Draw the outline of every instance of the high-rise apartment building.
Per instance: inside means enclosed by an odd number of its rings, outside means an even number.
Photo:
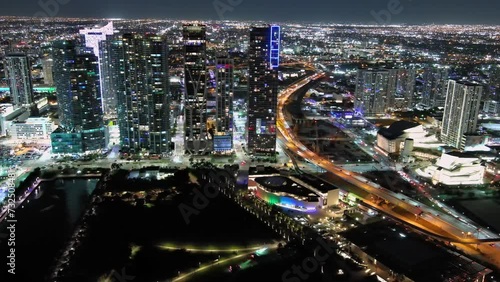
[[[117,111],[118,105],[118,93],[124,93],[123,76],[124,72],[123,51],[123,42],[118,34],[117,36],[108,36],[106,40],[99,42],[99,54],[101,77],[101,86],[103,97],[103,111],[108,119],[112,119],[119,116]]]
[[[273,26],[263,27],[252,27],[250,31],[250,44],[248,53],[249,75],[249,80],[248,84],[249,90],[247,129],[247,146],[250,153],[257,155],[274,155],[276,151],[276,119],[278,86],[277,69],[279,65],[280,45],[280,26]]]
[[[355,99],[354,105],[355,111],[367,116],[371,115],[384,114],[389,103],[389,70],[369,70],[358,70],[356,82]]]
[[[52,58],[50,57],[44,57],[42,60],[42,69],[44,84],[48,86],[50,86],[54,85],[53,72],[53,68],[54,62]]]
[[[56,82],[56,88],[58,100],[60,127],[55,132],[51,134],[52,146],[53,153],[81,153],[100,150],[106,147],[101,99],[98,58],[93,54],[92,50],[87,48],[76,46],[73,41],[58,41],[53,44],[54,72],[54,78]]]
[[[366,116],[373,115],[378,115],[385,114],[388,109],[395,109],[410,108],[414,106],[414,99],[413,99],[415,88],[416,71],[413,69],[360,69],[357,74],[354,106],[356,111]]]
[[[442,141],[449,145],[462,150],[465,148],[465,134],[473,134],[477,129],[477,123],[483,87],[478,84],[473,82],[449,80],[448,83],[442,124],[441,137]]]
[[[73,118],[75,118],[74,124],[76,130],[82,133],[84,151],[94,151],[106,148],[105,136],[100,87],[99,65],[98,58],[91,51],[78,53],[70,70],[70,75],[72,96]]]
[[[143,151],[157,155],[169,153],[170,147],[170,110],[167,61],[168,51],[166,41],[161,37],[154,34],[133,34],[129,33],[108,38],[101,46],[101,54],[104,49],[107,53],[102,62],[107,65],[102,67],[104,73],[103,78],[108,81],[104,83],[111,93],[116,94],[118,122],[122,149],[137,153]]]
[[[114,33],[114,29],[113,22],[110,22],[103,26],[91,28],[87,28],[80,30],[80,34],[84,37],[85,42],[85,46],[92,49],[94,54],[98,57],[100,63],[99,64],[100,67],[104,65],[101,61],[102,61],[100,49],[100,43],[105,40],[106,40],[108,36],[112,36]],[[101,93],[102,99],[102,105],[104,114],[109,118],[116,118],[116,101],[108,87],[107,89],[103,83],[106,80],[101,76],[106,72],[100,69]]]
[[[207,74],[206,41],[206,26],[198,24],[185,24],[183,28],[184,58],[184,84],[185,88],[184,103],[184,113],[185,121],[184,125],[185,139],[184,147],[187,154],[191,154],[198,155],[210,153],[213,148],[213,144],[207,123],[208,122],[207,103]]]
[[[30,106],[33,102],[33,88],[30,69],[31,69],[28,57],[24,54],[8,54],[5,58],[5,67],[6,75],[8,82],[13,105],[17,108],[24,106]]]
[[[401,69],[390,69],[389,72],[389,86],[393,85],[391,80],[395,78],[394,86],[395,88],[389,87],[389,102],[388,107],[394,109],[400,109],[411,108],[415,106],[414,96],[416,79],[416,69],[408,68],[403,68]]]
[[[75,128],[71,105],[72,101],[70,77],[70,69],[75,59],[77,50],[75,42],[70,40],[61,40],[53,42],[52,46],[53,72],[54,84],[56,88],[56,93],[58,105],[59,124],[61,128],[71,129]]]
[[[85,46],[91,48],[94,53],[99,58],[99,43],[108,38],[106,37],[114,34],[114,29],[113,22],[109,22],[105,25],[100,27],[88,28],[83,29],[78,32],[84,36],[85,42]]]
[[[448,82],[449,72],[448,68],[425,68],[422,77],[423,82],[422,95],[422,99],[421,103],[427,106],[432,107],[443,107],[446,99],[446,90]]]
[[[226,58],[216,58],[216,115],[215,119],[216,123],[214,135],[214,151],[219,152],[229,152],[233,150],[233,109],[234,87],[234,60]]]

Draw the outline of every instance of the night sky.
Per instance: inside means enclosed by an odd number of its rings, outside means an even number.
[[[74,17],[120,18],[199,19],[263,20],[270,21],[315,22],[361,23],[403,23],[416,24],[423,23],[482,24],[500,24],[500,1],[484,0],[348,0],[200,0],[62,0],[18,0],[10,1],[4,0],[0,10],[0,14],[16,16],[33,16],[36,12],[40,15],[46,14],[50,16]],[[48,12],[38,3],[60,3],[58,9],[54,9],[52,4]],[[383,16],[372,16],[382,10],[386,10],[378,14]],[[219,3],[219,13],[214,3]],[[393,5],[392,9],[388,10],[388,5]]]

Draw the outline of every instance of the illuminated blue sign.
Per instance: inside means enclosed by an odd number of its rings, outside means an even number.
[[[271,26],[270,31],[271,31],[270,38],[270,65],[272,69],[279,67],[280,57],[279,59],[280,51],[280,26]]]

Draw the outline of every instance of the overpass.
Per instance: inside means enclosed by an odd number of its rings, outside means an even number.
[[[495,243],[500,242],[499,238],[483,239],[479,239],[472,237],[465,238],[453,237],[451,238],[448,236],[439,235],[432,231],[424,227],[416,225],[411,225],[414,230],[418,233],[428,236],[437,240],[453,243],[458,243],[466,245],[473,245],[491,243]],[[364,201],[360,204],[367,207],[380,213],[382,213],[396,221],[407,225],[407,222],[402,220],[399,218],[392,215],[388,213],[383,209],[378,208]]]
[[[336,185],[340,187],[347,187],[355,189],[364,193],[364,203],[380,211],[380,209],[375,202],[365,198],[367,197],[374,196],[394,205],[394,209],[384,208],[381,212],[397,219],[418,230],[423,230],[428,235],[443,241],[452,242],[457,242],[463,244],[482,244],[487,243],[500,242],[500,238],[496,236],[492,237],[490,232],[485,232],[476,226],[460,218],[455,218],[424,205],[399,193],[395,193],[369,181],[360,175],[343,169],[333,164],[328,160],[314,153],[305,146],[300,141],[294,134],[285,117],[288,116],[285,105],[291,100],[296,92],[306,86],[311,82],[320,79],[324,77],[326,73],[320,72],[303,79],[290,86],[281,92],[278,99],[278,108],[277,127],[283,144],[292,152],[331,173],[337,178]],[[495,260],[496,264],[500,266],[500,260]],[[495,255],[500,257],[500,253],[495,252]],[[477,237],[473,237],[475,233]]]

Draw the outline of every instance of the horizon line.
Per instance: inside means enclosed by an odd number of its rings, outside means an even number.
[[[154,18],[156,17],[148,18],[132,18],[110,17],[109,18],[103,17],[71,17],[67,16],[47,17],[21,16],[9,15],[0,15],[0,18],[13,18],[37,20],[43,21],[44,20],[56,20],[60,19],[73,20],[96,20],[100,21],[104,20],[111,21],[142,21],[146,20],[169,21],[190,22],[194,21],[211,22],[218,22],[222,23],[227,22],[253,22],[274,23],[297,24],[312,24],[352,26],[371,26],[375,27],[394,26],[485,26],[485,27],[489,26],[500,27],[500,24],[484,24],[475,23],[477,24],[441,23],[402,23],[380,24],[374,24],[372,20],[366,23],[362,22],[336,22],[301,20],[303,21],[281,20],[276,21],[268,20],[253,20],[245,19],[247,20],[239,19],[240,20],[232,19],[191,19],[169,18]]]

